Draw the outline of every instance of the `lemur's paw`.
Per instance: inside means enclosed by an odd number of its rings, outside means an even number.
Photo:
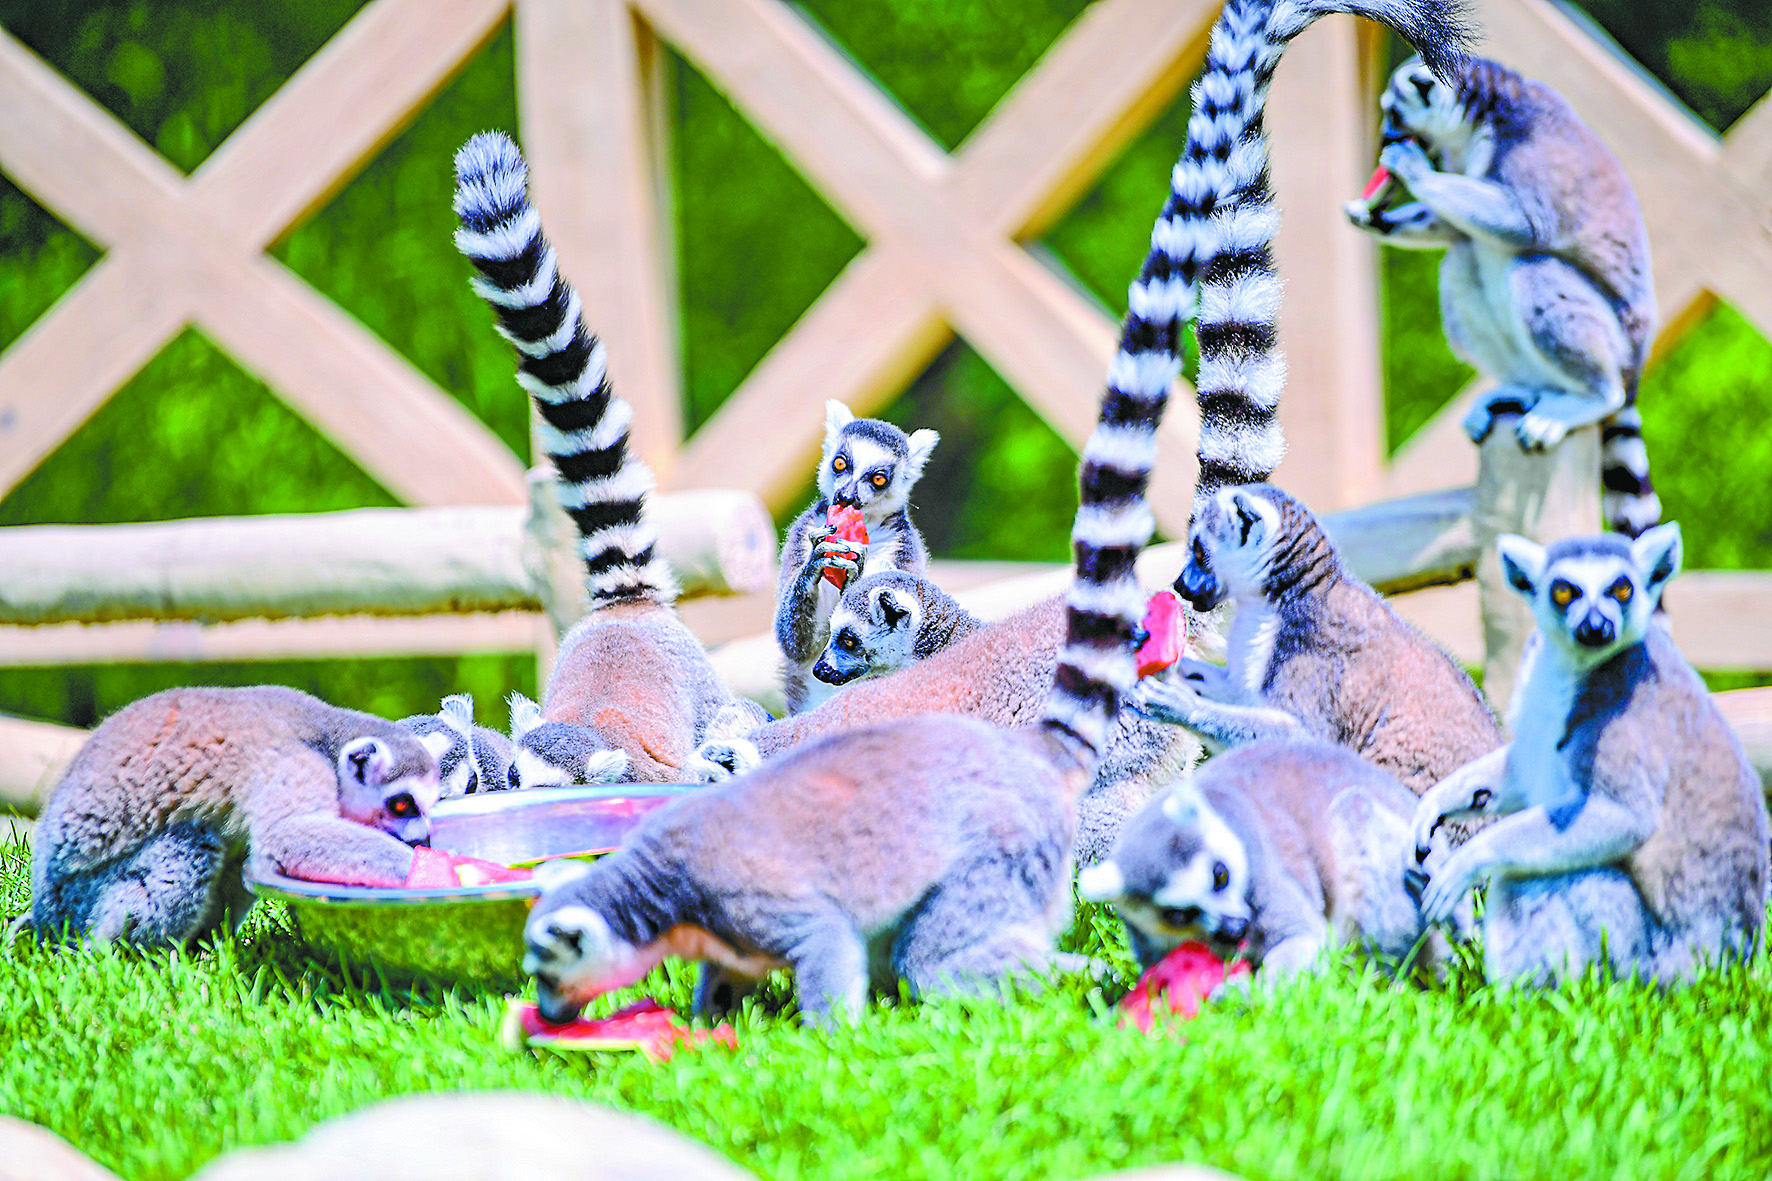
[[[753,742],[743,737],[709,740],[696,749],[685,769],[700,782],[711,784],[719,783],[749,771],[762,761],[762,756]]]
[[[1386,145],[1380,153],[1379,164],[1410,188],[1422,178],[1434,171],[1433,164],[1419,143],[1412,139],[1404,139]]]
[[[1542,451],[1556,446],[1567,435],[1568,426],[1557,419],[1529,411],[1520,419],[1516,429],[1516,433],[1522,447],[1529,451]]]
[[[1462,428],[1473,443],[1482,443],[1493,429],[1495,415],[1490,405],[1485,401],[1479,400],[1464,417],[1461,423]]]
[[[1202,703],[1202,697],[1188,681],[1179,679],[1165,680],[1153,677],[1138,682],[1133,688],[1129,704],[1137,713],[1170,724],[1188,725]]]

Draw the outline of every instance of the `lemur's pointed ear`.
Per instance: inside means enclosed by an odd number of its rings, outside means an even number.
[[[542,722],[541,712],[536,702],[519,693],[513,692],[509,697],[511,724],[511,739],[520,744],[525,735]]]
[[[829,399],[825,406],[825,449],[827,453],[834,449],[836,440],[844,428],[856,419],[854,414],[841,400]]]
[[[878,590],[873,598],[877,619],[889,630],[897,630],[901,623],[912,616],[912,608],[903,601],[893,589],[886,587]]]
[[[909,453],[907,463],[908,472],[913,479],[921,473],[940,438],[939,433],[932,429],[919,429],[911,434],[908,439]]]
[[[337,763],[340,780],[367,787],[375,787],[385,782],[394,761],[386,746],[378,739],[364,734],[354,739],[341,748]]]
[[[1125,881],[1123,873],[1113,861],[1107,860],[1082,870],[1077,877],[1078,893],[1084,900],[1094,902],[1112,902],[1123,898],[1125,893]]]
[[[1545,568],[1545,549],[1526,537],[1503,533],[1497,537],[1497,547],[1503,573],[1508,583],[1516,592],[1529,599],[1535,596]]]
[[[1645,591],[1658,597],[1668,581],[1681,570],[1683,559],[1683,545],[1681,531],[1677,522],[1668,522],[1645,531],[1632,544],[1632,557],[1643,580]]]
[[[532,877],[544,894],[570,884],[588,875],[592,867],[585,861],[574,858],[561,858],[540,862],[532,869]]]
[[[420,744],[430,753],[434,760],[441,760],[454,744],[455,739],[450,732],[437,731],[429,734],[418,736]]]
[[[1164,815],[1177,825],[1188,826],[1197,822],[1204,800],[1190,778],[1177,784],[1163,801],[1161,808]]]
[[[1256,526],[1265,524],[1265,518],[1259,509],[1257,500],[1247,493],[1232,491],[1230,495],[1230,500],[1239,522],[1241,531],[1240,545],[1248,545]]]
[[[629,764],[629,756],[624,749],[609,749],[595,752],[587,757],[585,765],[585,778],[588,783],[617,783],[627,771]]]

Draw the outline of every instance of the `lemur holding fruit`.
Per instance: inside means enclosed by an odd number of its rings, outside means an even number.
[[[1498,412],[1518,412],[1517,438],[1528,449],[1550,448],[1574,428],[1602,425],[1604,514],[1609,529],[1635,537],[1659,522],[1661,507],[1652,487],[1635,401],[1655,310],[1647,231],[1636,197],[1617,159],[1555,92],[1492,61],[1471,58],[1443,82],[1417,59],[1398,68],[1381,102],[1384,113],[1380,166],[1362,197],[1344,206],[1352,223],[1397,247],[1447,250],[1439,275],[1444,332],[1455,353],[1501,384],[1481,397],[1463,423],[1474,441],[1485,438]]]
[[[830,620],[848,581],[892,569],[923,577],[926,573],[928,553],[909,516],[909,495],[940,437],[934,430],[922,429],[907,435],[894,425],[879,420],[858,418],[842,403],[833,399],[826,404],[826,432],[817,480],[818,498],[790,527],[783,546],[775,631],[783,657],[782,672],[786,709],[794,714],[814,706],[835,689],[814,679],[811,671],[830,641]]]

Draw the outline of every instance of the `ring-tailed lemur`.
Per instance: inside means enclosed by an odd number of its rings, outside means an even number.
[[[1367,198],[1346,203],[1351,222],[1395,246],[1447,250],[1440,275],[1442,322],[1453,351],[1501,384],[1482,398],[1464,421],[1467,433],[1480,442],[1499,411],[1518,411],[1517,437],[1529,449],[1554,445],[1571,429],[1598,422],[1602,425],[1604,512],[1608,527],[1634,537],[1659,521],[1661,506],[1653,490],[1635,402],[1655,314],[1648,236],[1634,191],[1617,160],[1557,93],[1492,61],[1472,58],[1443,81],[1414,60],[1396,70],[1381,102],[1384,113],[1380,166],[1408,191],[1403,203],[1388,207],[1397,194],[1381,173]]]
[[[897,570],[866,576],[850,584],[829,620],[829,641],[810,670],[816,686],[804,705],[808,708],[820,703],[841,687],[862,680],[885,676],[932,655],[982,627],[985,623],[928,579]]]
[[[1141,680],[1133,703],[1139,712],[1198,732],[1211,750],[1301,732],[1348,747],[1393,775],[1419,795],[1453,769],[1502,744],[1495,717],[1467,673],[1434,643],[1394,613],[1377,593],[1346,569],[1317,519],[1295,499],[1268,484],[1219,489],[1197,514],[1190,531],[1190,559],[1176,585],[1197,611],[1205,612],[1228,600],[1236,605],[1225,668],[1184,659],[1166,677]]]
[[[440,794],[437,754],[450,745],[447,735],[418,736],[390,721],[336,707],[290,688],[250,687],[164,690],[126,706],[97,726],[46,800],[33,837],[31,926],[45,938],[69,936],[155,945],[188,943],[217,928],[230,915],[236,927],[253,902],[241,870],[360,885],[401,886],[410,871],[413,844],[428,840],[428,814]]]
[[[783,659],[782,672],[785,705],[790,714],[801,712],[826,696],[814,682],[812,667],[830,640],[830,617],[844,594],[822,576],[827,569],[839,571],[850,580],[885,571],[901,571],[921,578],[927,574],[927,552],[909,516],[909,496],[940,436],[924,428],[908,435],[892,424],[873,419],[859,419],[839,400],[826,403],[826,432],[817,480],[819,497],[791,524],[783,544],[775,628]],[[827,523],[827,511],[835,504],[859,509],[869,538],[865,546],[837,539]]]
[[[1508,583],[1531,603],[1538,622],[1509,713],[1514,742],[1448,776],[1419,801],[1406,877],[1420,893],[1424,918],[1441,921],[1477,883],[1489,883],[1482,923],[1486,974],[1494,982],[1552,983],[1598,963],[1668,985],[1710,963],[1750,959],[1760,939],[1768,902],[1768,821],[1759,778],[1700,680],[1654,615],[1663,590],[1680,566],[1680,531],[1670,522],[1629,541],[1615,535],[1563,540],[1547,548],[1508,534],[1498,540]],[[1424,874],[1421,869],[1445,820],[1494,816],[1493,822]]]
[[[1219,486],[1264,478],[1280,458],[1281,442],[1274,414],[1284,377],[1273,325],[1281,290],[1272,268],[1271,243],[1279,222],[1267,178],[1268,155],[1261,117],[1272,72],[1287,43],[1322,14],[1350,11],[1391,26],[1445,70],[1457,63],[1467,36],[1459,5],[1401,0],[1307,3],[1291,0],[1234,0],[1222,10],[1195,94],[1186,147],[1172,174],[1172,196],[1152,235],[1153,257],[1163,261],[1130,292],[1134,313],[1171,299],[1196,312],[1200,359],[1199,397],[1202,422],[1197,510]],[[1028,725],[1059,648],[1063,605],[1055,599],[983,629],[927,661],[870,684],[856,685],[808,713],[767,724],[743,739],[702,751],[704,764],[742,768],[798,744],[883,718],[939,711],[972,714],[1003,725]],[[1084,864],[1099,857],[1132,809],[1198,757],[1197,742],[1123,711],[1092,788],[1084,798],[1077,856]],[[1116,377],[1130,364],[1129,353],[1116,358]]]
[[[457,153],[456,244],[480,272],[472,285],[499,315],[499,330],[518,349],[520,383],[531,395],[542,420],[538,434],[557,471],[560,501],[579,529],[589,600],[586,616],[565,635],[542,701],[542,722],[517,736],[516,785],[577,782],[596,752],[625,751],[627,780],[643,782],[681,782],[687,761],[722,710],[740,707],[715,675],[699,642],[674,612],[675,582],[656,550],[655,530],[643,514],[653,475],[627,447],[633,409],[608,385],[603,344],[584,326],[579,297],[558,271],[556,257],[526,192],[527,167],[515,145],[500,133],[481,133]],[[548,755],[569,752],[566,763],[551,762]],[[753,706],[753,721],[768,717]]]
[[[505,790],[509,785],[509,776],[515,753],[511,740],[496,730],[474,724],[474,704],[471,695],[457,694],[443,698],[440,711],[433,715],[417,715],[399,720],[399,725],[421,736],[439,734],[448,738],[451,744],[438,757],[441,776],[441,798],[446,799],[479,792]]]
[[[591,995],[637,978],[669,955],[711,959],[721,970],[704,974],[698,1003],[720,995],[719,976],[745,980],[774,965],[792,967],[808,1018],[860,1007],[870,981],[903,980],[916,992],[975,987],[1051,958],[1051,937],[1069,921],[1069,871],[1077,795],[1091,782],[1123,697],[1136,680],[1135,638],[1147,605],[1134,564],[1154,525],[1146,496],[1157,431],[1179,363],[1179,328],[1194,294],[1178,270],[1174,220],[1214,206],[1232,220],[1241,194],[1261,175],[1260,153],[1243,160],[1241,135],[1211,183],[1193,184],[1180,166],[1130,301],[1096,428],[1084,448],[1073,542],[1077,573],[1066,599],[1066,636],[1034,728],[1006,729],[947,713],[901,718],[827,736],[647,817],[619,853],[548,883],[527,924],[525,968],[535,976],[544,1017],[572,1016]],[[1255,96],[1284,43],[1320,14],[1343,6],[1231,1],[1215,28],[1200,92],[1215,95],[1247,72]],[[1385,4],[1385,12],[1406,14],[1418,38],[1441,32],[1438,9]],[[1206,265],[1203,284],[1232,277]],[[870,687],[863,685],[833,699],[832,706]]]
[[[1418,907],[1396,874],[1396,858],[1409,844],[1416,797],[1391,776],[1342,747],[1303,737],[1248,744],[1210,760],[1161,799],[1152,800],[1126,827],[1108,859],[1078,875],[1081,897],[1113,904],[1123,920],[1131,950],[1147,968],[1185,941],[1206,942],[1222,959],[1237,955],[1262,968],[1265,977],[1282,977],[1315,967],[1326,947],[1352,942],[1399,962],[1415,947],[1425,928]],[[1428,940],[1429,960],[1444,954],[1444,945]]]

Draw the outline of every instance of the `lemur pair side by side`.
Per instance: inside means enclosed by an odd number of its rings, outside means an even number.
[[[643,514],[653,475],[628,447],[632,408],[613,391],[607,379],[604,346],[583,323],[579,296],[566,281],[527,194],[527,166],[513,143],[500,133],[482,133],[457,152],[456,244],[479,271],[472,285],[498,314],[498,329],[518,350],[518,383],[529,392],[542,419],[538,437],[557,470],[560,501],[579,529],[589,602],[584,618],[565,635],[539,708],[514,700],[511,786],[602,781],[681,782],[694,748],[711,736],[746,730],[768,718],[759,706],[735,700],[710,667],[704,648],[674,612],[675,581],[656,551],[655,530]]]
[[[1482,926],[1486,977],[1493,982],[1551,984],[1597,965],[1667,985],[1688,978],[1705,965],[1750,960],[1760,940],[1768,903],[1768,820],[1759,778],[1708,693],[1655,614],[1662,592],[1680,568],[1681,546],[1677,524],[1648,529],[1633,542],[1614,534],[1560,541],[1546,548],[1512,535],[1498,541],[1508,583],[1531,603],[1538,623],[1509,712],[1513,742],[1446,777],[1419,801],[1406,872],[1428,921],[1443,920],[1476,884],[1488,883]],[[1448,854],[1443,847],[1447,820],[1492,817],[1493,822]]]
[[[1602,426],[1604,515],[1608,528],[1635,537],[1660,519],[1635,402],[1655,311],[1647,231],[1634,192],[1616,159],[1555,91],[1494,62],[1471,58],[1442,78],[1414,60],[1397,69],[1383,97],[1381,171],[1365,197],[1344,206],[1352,223],[1396,247],[1446,250],[1440,271],[1441,312],[1446,336],[1455,353],[1500,384],[1475,404],[1463,425],[1480,442],[1502,410],[1518,412],[1517,437],[1527,449],[1553,446],[1571,430],[1598,422]]]
[[[188,944],[230,921],[237,926],[253,903],[241,870],[371,886],[400,886],[411,871],[412,845],[429,839],[428,813],[440,796],[437,756],[451,744],[446,734],[420,735],[375,716],[335,707],[294,689],[268,687],[172,689],[138,700],[110,716],[93,731],[47,799],[33,834],[31,927],[41,936],[148,945]]]
[[[832,616],[849,598],[858,581],[890,571],[926,581],[928,553],[909,516],[909,495],[939,440],[937,432],[923,428],[908,435],[888,422],[857,418],[843,403],[833,400],[826,403],[825,439],[817,478],[818,498],[792,524],[783,543],[775,631],[782,656],[782,680],[787,713],[796,715],[828,698],[844,681],[863,675],[883,675],[884,669],[861,669],[849,661],[850,677],[833,681],[825,658],[833,638]],[[869,537],[865,547],[836,538],[826,518],[833,504],[859,509]],[[841,591],[823,576],[828,569],[840,572],[848,580]],[[878,595],[857,601],[871,608],[881,603]],[[880,623],[904,624],[904,618],[880,616]],[[902,629],[886,625],[888,634]]]
[[[474,704],[471,695],[457,694],[443,698],[440,711],[433,715],[417,715],[401,719],[398,724],[420,736],[442,735],[449,744],[438,754],[442,799],[507,789],[514,757],[514,745],[503,733],[474,723]]]
[[[1390,0],[1367,3],[1230,0],[1215,27],[1184,152],[1137,282],[1096,428],[1084,449],[1074,543],[1077,576],[1066,598],[1066,638],[1035,725],[1007,730],[970,717],[927,713],[939,696],[985,695],[989,660],[964,666],[970,690],[939,682],[956,656],[998,629],[985,628],[892,678],[853,687],[792,724],[896,682],[917,699],[874,714],[860,728],[830,731],[723,784],[683,798],[643,820],[620,851],[596,864],[550,870],[526,930],[525,968],[536,978],[542,1013],[552,1021],[572,1016],[591,995],[635,980],[668,956],[699,958],[720,966],[702,978],[741,987],[772,966],[791,967],[808,1020],[858,1009],[871,983],[906,982],[915,994],[986,987],[1010,974],[1050,963],[1052,935],[1070,919],[1069,868],[1075,798],[1091,780],[1122,698],[1137,675],[1133,652],[1146,601],[1133,565],[1153,526],[1145,499],[1155,435],[1178,364],[1180,322],[1196,300],[1222,322],[1277,296],[1266,252],[1275,227],[1259,115],[1274,64],[1289,41],[1325,12],[1354,11],[1396,26],[1425,53],[1456,54],[1462,35],[1446,6]],[[1242,336],[1227,331],[1210,349],[1235,349]],[[1248,394],[1232,364],[1224,388]],[[721,997],[721,987],[703,987],[697,1007]],[[1010,629],[1011,645],[1032,646]]]

